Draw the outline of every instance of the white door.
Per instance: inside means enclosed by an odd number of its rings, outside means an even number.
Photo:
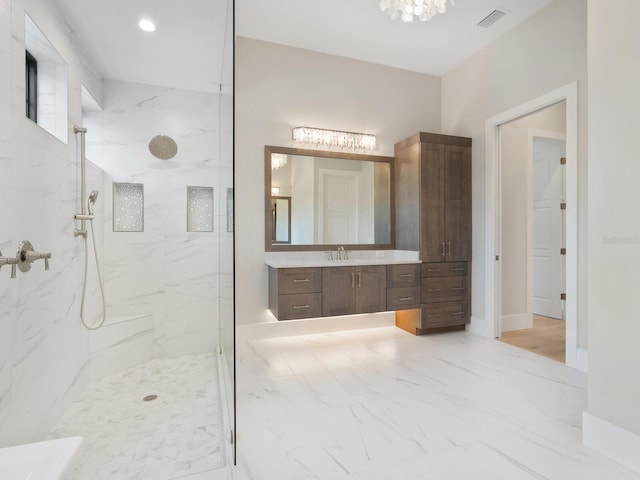
[[[564,189],[563,167],[559,160],[565,156],[565,141],[539,137],[533,137],[533,226],[533,266],[533,313],[539,315],[563,320],[563,307],[561,297],[564,286],[564,258],[561,254],[564,240],[563,212],[559,206],[564,200]]]
[[[322,196],[322,213],[319,217],[320,222],[319,229],[319,236],[324,244],[358,244],[357,220],[358,208],[357,210],[358,188],[357,176],[351,172],[339,173],[326,173],[321,174],[322,182],[322,187],[320,191]]]

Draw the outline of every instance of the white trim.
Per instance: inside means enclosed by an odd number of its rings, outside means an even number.
[[[633,433],[592,414],[586,411],[583,414],[583,443],[587,446],[609,457],[623,466],[636,472],[640,473],[640,456],[637,455],[640,450],[640,436]]]
[[[577,363],[576,368],[581,371],[586,372],[588,372],[588,351],[584,349],[578,348],[576,358],[577,356]]]
[[[577,81],[567,85],[486,120],[486,149],[485,153],[486,171],[485,182],[486,190],[486,224],[485,263],[486,267],[485,278],[485,310],[486,328],[483,335],[496,337],[500,333],[499,270],[495,256],[500,255],[499,234],[499,183],[500,163],[498,155],[499,147],[499,126],[505,123],[563,101],[566,101],[566,159],[566,186],[565,190],[567,202],[566,219],[567,250],[566,263],[566,364],[574,368],[577,364],[577,249],[577,132]]]
[[[532,328],[533,322],[532,316],[529,312],[524,312],[524,313],[508,315],[503,315],[501,319],[501,327],[503,332],[526,329]]]

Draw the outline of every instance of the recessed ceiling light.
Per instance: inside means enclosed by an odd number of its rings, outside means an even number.
[[[138,24],[141,29],[147,32],[152,32],[156,30],[156,26],[155,25],[151,20],[147,19],[141,19]]]

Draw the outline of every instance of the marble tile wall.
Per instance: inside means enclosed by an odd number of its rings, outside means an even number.
[[[104,188],[106,211],[104,221],[107,300],[109,316],[152,314],[154,319],[155,355],[160,357],[211,352],[218,344],[219,314],[221,290],[221,263],[227,276],[222,279],[228,297],[232,270],[232,258],[220,258],[220,242],[232,245],[232,234],[226,232],[226,188],[232,186],[232,157],[228,151],[221,152],[219,118],[220,97],[216,94],[108,80],[104,82],[104,108],[101,139],[90,145],[91,156],[106,172]],[[112,186],[113,182],[143,183],[144,187],[144,232],[112,232]],[[187,185],[214,187],[214,232],[187,232]],[[178,153],[172,160],[160,160],[152,156],[148,149],[148,142],[154,135],[168,135],[178,143]],[[227,150],[231,144],[231,130],[225,131]]]
[[[82,122],[80,88],[83,83],[100,98],[100,84],[90,62],[79,53],[61,16],[50,1],[43,0],[0,1],[0,176],[3,180],[0,190],[0,248],[6,256],[13,256],[21,240],[30,240],[38,251],[52,252],[50,271],[45,271],[43,262],[36,262],[29,273],[18,272],[18,279],[9,279],[10,267],[0,270],[0,446],[35,441],[43,437],[87,382],[88,338],[79,321],[79,305],[83,257],[81,240],[73,236],[75,212],[79,194],[78,147],[70,131],[73,124]],[[69,143],[65,144],[24,117],[24,19],[25,9],[68,64],[69,110]],[[92,169],[89,189],[98,187],[102,182],[101,171]],[[96,298],[92,293],[88,301],[92,309]]]

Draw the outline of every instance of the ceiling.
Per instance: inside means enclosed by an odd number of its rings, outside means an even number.
[[[392,21],[387,13],[380,10],[378,0],[235,0],[236,35],[390,66],[407,70],[440,76],[446,73],[542,8],[553,0],[455,0],[455,6],[449,5],[445,15],[438,15],[428,22],[405,23],[400,20]],[[489,28],[478,27],[477,23],[496,8],[507,11],[506,15]]]
[[[52,0],[58,5],[71,28],[103,78],[211,92],[218,92],[221,83],[231,86],[232,59],[231,30],[232,0]],[[141,17],[147,17],[155,21],[158,30],[152,33],[143,32],[137,25]]]
[[[242,36],[434,75],[443,75],[553,0],[455,0],[455,6],[449,6],[447,14],[435,16],[430,22],[408,24],[398,20],[393,21],[377,7],[379,0],[235,0],[235,33]],[[219,91],[221,85],[231,87],[233,54],[231,46],[232,0],[53,0],[61,9],[69,25],[103,78],[213,92]],[[495,8],[506,10],[508,14],[487,30],[475,25]],[[157,31],[146,34],[136,25],[143,16],[156,21]]]

